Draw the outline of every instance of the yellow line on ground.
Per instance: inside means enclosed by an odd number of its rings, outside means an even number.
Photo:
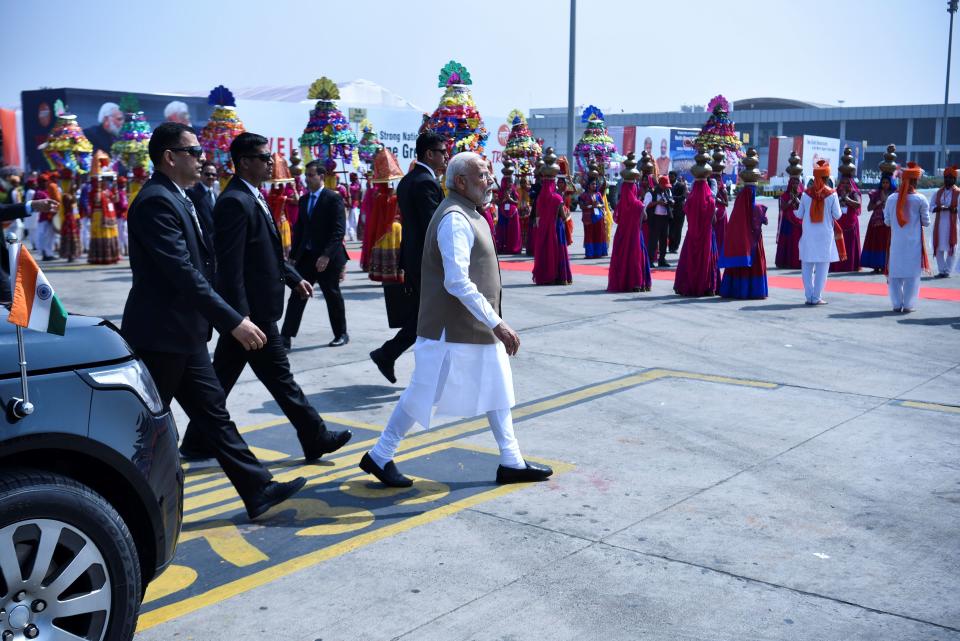
[[[283,562],[229,583],[219,586],[199,595],[157,609],[141,615],[136,631],[141,632],[155,626],[243,593],[317,564],[343,555],[368,545],[422,525],[436,521],[479,504],[524,488],[525,484],[502,486],[411,517],[351,538],[344,541]],[[556,470],[566,471],[573,469],[572,465],[560,462],[547,461],[537,460],[552,466]],[[453,446],[449,443],[433,449]]]
[[[519,418],[543,412],[552,411],[564,406],[586,401],[627,388],[664,378],[686,378],[694,380],[774,389],[777,385],[771,383],[661,369],[653,369],[616,380],[590,386],[514,409],[513,416]],[[190,488],[191,496],[184,501],[184,511],[187,512],[226,501],[230,502],[201,512],[207,518],[224,513],[243,505],[236,498],[235,491],[226,479],[212,481],[202,487],[194,486]],[[401,452],[456,438],[488,425],[487,418],[483,417],[441,428],[423,431],[408,437],[402,444]],[[328,469],[310,474],[302,468],[283,470],[274,477],[280,481],[287,481],[300,476],[306,477],[311,483],[339,478],[341,474]],[[361,457],[359,450],[365,450],[374,443],[375,439],[349,444],[338,452],[353,454],[332,459],[338,468],[347,467],[352,468],[358,464]],[[383,427],[364,424],[370,429],[382,432]],[[223,488],[196,495],[201,490],[222,487]],[[190,521],[196,515],[190,514],[185,519]],[[336,416],[332,421],[341,422]]]
[[[901,401],[899,404],[904,407],[927,410],[948,413],[953,413],[960,414],[960,407],[949,405],[925,402],[911,401]]]

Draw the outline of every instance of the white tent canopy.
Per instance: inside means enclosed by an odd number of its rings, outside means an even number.
[[[354,106],[378,108],[411,109],[422,112],[420,108],[398,95],[376,83],[362,78],[351,81],[337,84],[341,96],[337,102]],[[302,85],[266,86],[247,87],[232,90],[236,99],[281,102],[299,102],[306,101],[309,84]],[[195,93],[191,95],[207,95],[200,93]]]

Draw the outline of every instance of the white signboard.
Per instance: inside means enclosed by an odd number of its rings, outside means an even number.
[[[824,159],[829,162],[831,170],[831,176],[836,183],[840,156],[840,140],[838,139],[817,136],[803,135],[802,161],[803,177],[813,177],[813,168],[818,160]]]

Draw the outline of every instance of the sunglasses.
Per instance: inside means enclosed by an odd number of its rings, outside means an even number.
[[[273,156],[269,153],[264,153],[260,154],[249,154],[242,157],[249,158],[255,158],[265,163],[273,163]]]
[[[203,156],[204,151],[202,147],[198,145],[193,146],[167,148],[171,151],[176,152],[185,152],[193,156],[194,158],[199,159]]]

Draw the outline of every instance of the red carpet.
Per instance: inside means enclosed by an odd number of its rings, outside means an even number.
[[[857,282],[839,279],[832,275],[827,279],[826,292],[881,296],[888,296],[888,290],[885,283],[869,282]],[[921,287],[919,295],[921,299],[955,301],[960,303],[960,289]],[[768,284],[770,288],[802,290],[803,286],[800,276],[785,276],[771,275],[768,271]],[[578,264],[572,261],[572,271],[575,275],[604,277],[608,276],[608,267],[604,265]],[[500,265],[502,270],[507,271],[532,272],[533,262],[529,260],[501,260]],[[652,275],[654,280],[674,281],[674,272],[667,270],[653,270]],[[350,259],[359,260],[359,252],[349,252]]]

